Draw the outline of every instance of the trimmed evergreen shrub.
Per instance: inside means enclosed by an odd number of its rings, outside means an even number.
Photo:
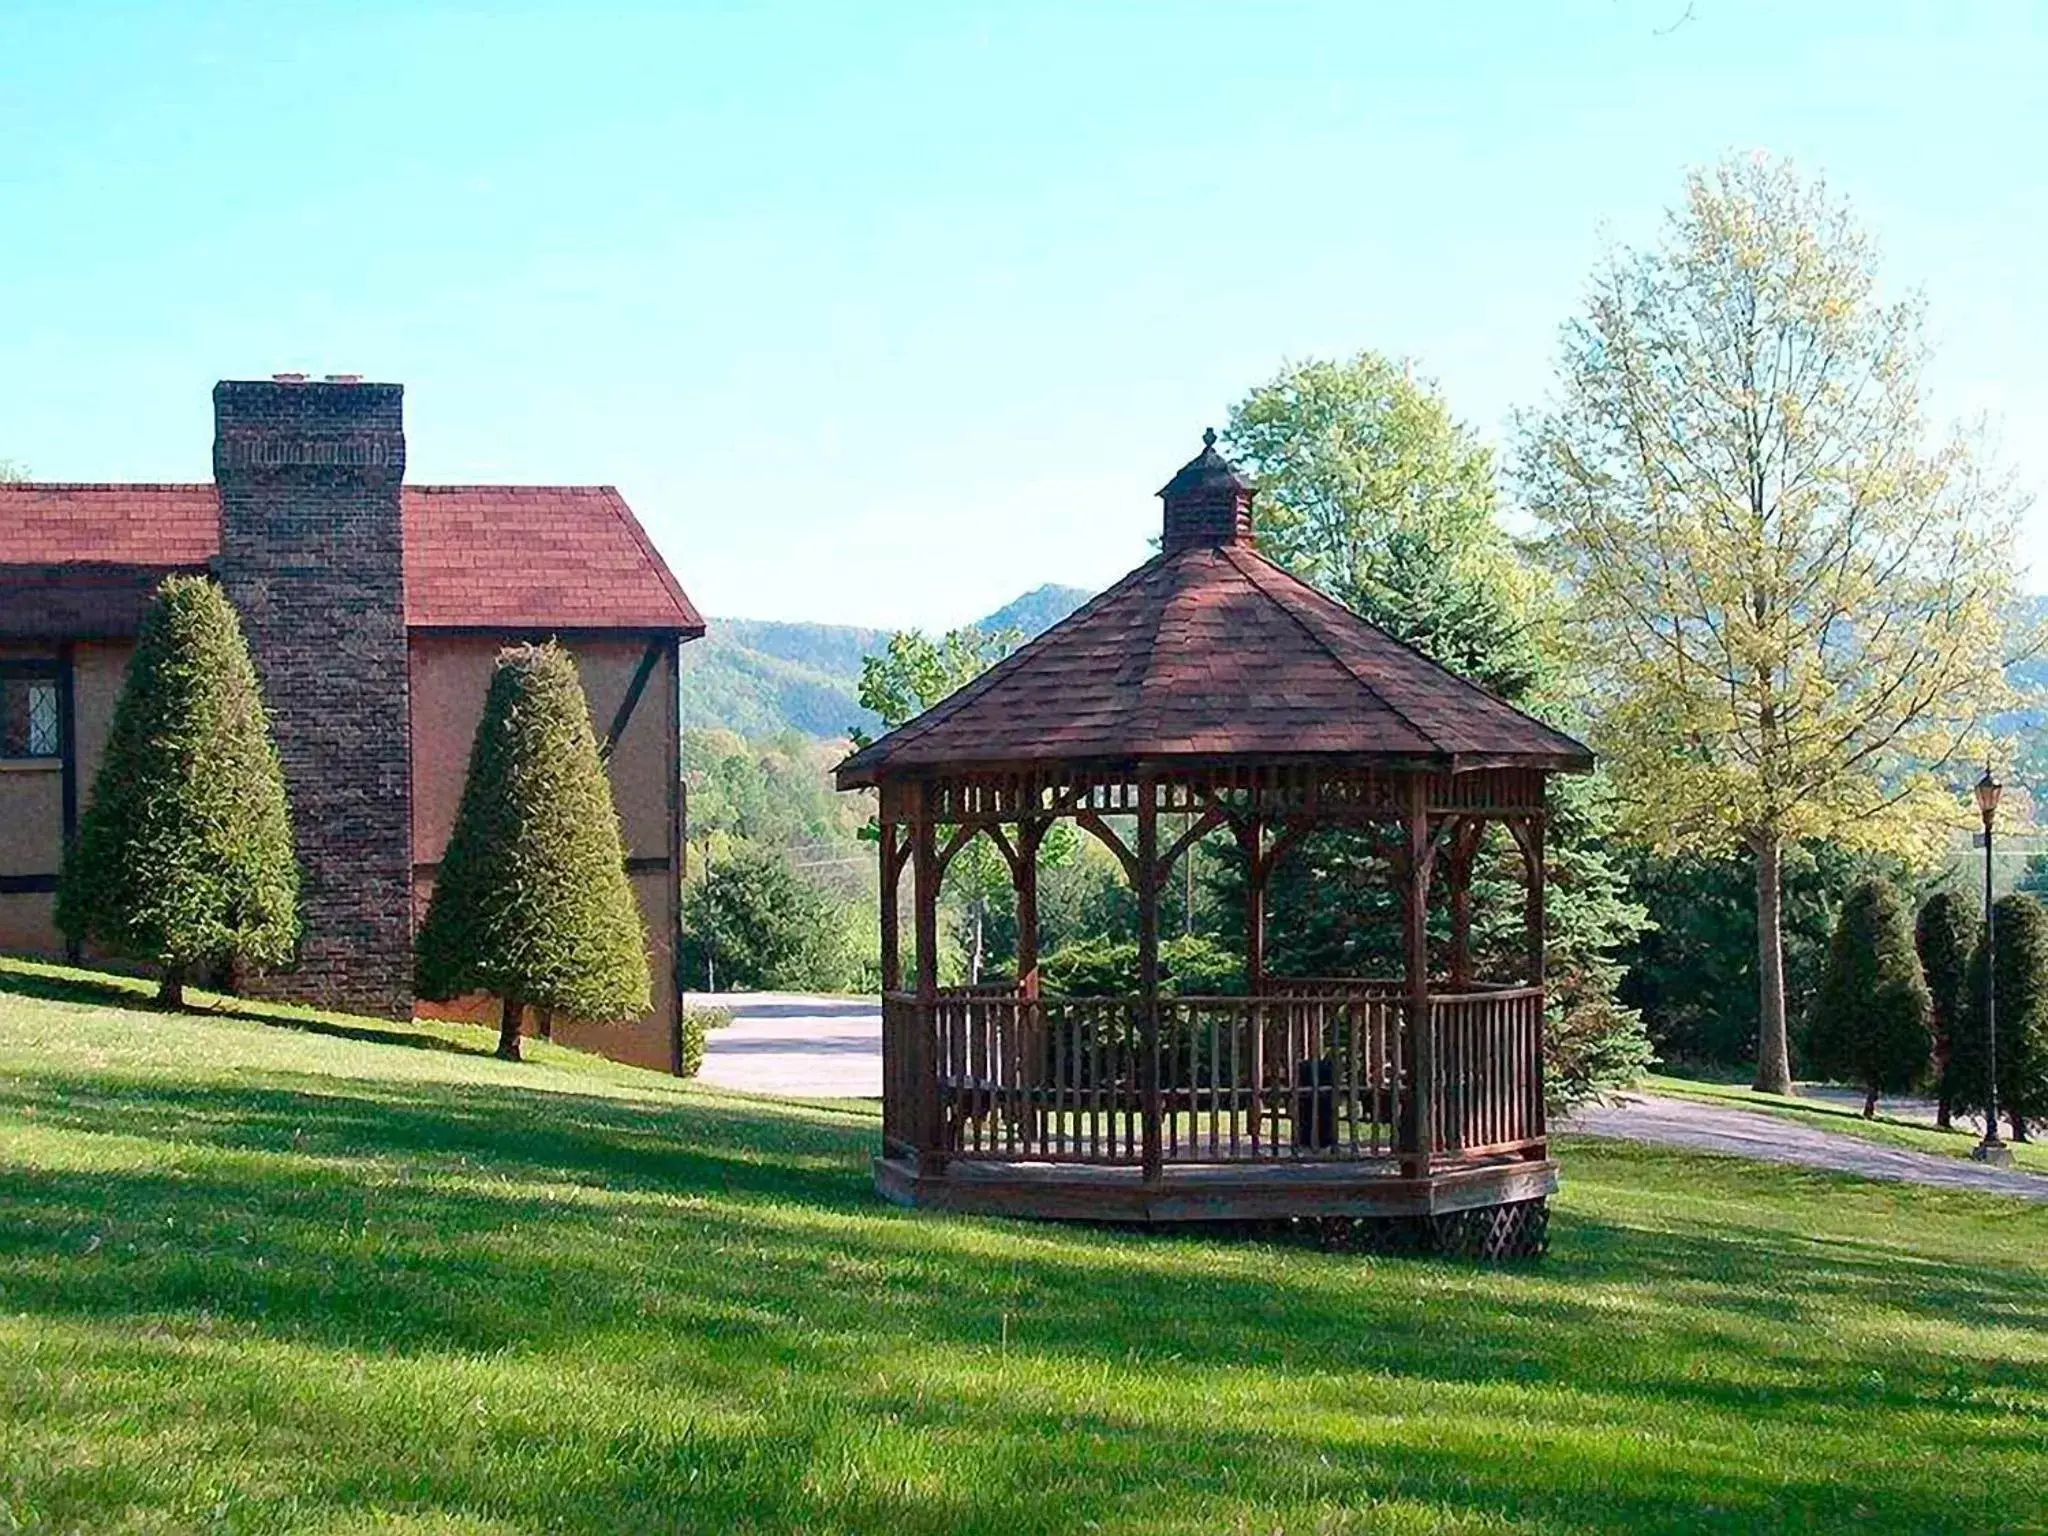
[[[172,576],[163,583],[144,617],[78,835],[67,854],[56,902],[56,923],[70,940],[91,942],[159,970],[162,1001],[179,1004],[184,981],[231,962],[267,967],[288,965],[297,944],[299,875],[281,771],[251,658],[234,609],[217,586],[201,576]]]
[[[1914,948],[1905,905],[1891,883],[1873,878],[1851,888],[1839,913],[1813,1009],[1809,1041],[1815,1067],[1821,1074],[1859,1085],[1865,1090],[1864,1116],[1873,1117],[1879,1094],[1907,1090],[1926,1071],[1931,1045],[1929,992]]]
[[[706,1052],[708,1036],[711,1031],[730,1025],[733,1016],[725,1009],[688,1008],[682,1016],[679,1076],[692,1079],[699,1074]]]
[[[1931,999],[1932,1069],[1938,1095],[1937,1123],[1945,1129],[1950,1123],[1952,1106],[1947,1063],[1951,1044],[1961,1027],[1966,1008],[1969,960],[1982,920],[1978,905],[1967,893],[1942,889],[1929,896],[1918,912],[1915,925],[1915,946]]]
[[[472,749],[463,796],[416,947],[416,986],[421,997],[438,1002],[481,991],[502,1000],[500,1057],[519,1060],[519,1024],[527,1005],[594,1022],[642,1014],[651,1004],[650,978],[641,917],[626,874],[619,823],[580,681],[568,653],[551,643],[507,648],[499,654]]]
[[[1993,909],[1996,931],[1996,1038],[1998,1099],[2001,1110],[2011,1118],[2015,1136],[2024,1136],[2027,1122],[2048,1119],[2048,912],[2033,896],[2015,892],[1996,900]],[[1981,1115],[1987,1098],[1985,992],[1986,959],[1981,934],[1969,967],[1961,1027],[1951,1045],[1948,1073],[1953,1106],[1959,1110]]]

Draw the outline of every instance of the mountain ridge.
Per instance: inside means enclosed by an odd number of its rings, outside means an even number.
[[[684,729],[729,729],[753,740],[792,731],[818,739],[840,739],[854,726],[876,732],[881,722],[857,703],[861,658],[885,645],[892,631],[886,628],[806,622],[711,617],[704,637],[682,647],[681,724]],[[973,624],[986,632],[1015,628],[1028,639],[1061,620],[1094,594],[1079,588],[1046,583],[1011,600]]]

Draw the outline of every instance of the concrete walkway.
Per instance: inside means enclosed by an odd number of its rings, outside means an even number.
[[[1885,1146],[1763,1113],[1650,1095],[1629,1095],[1620,1106],[1586,1106],[1575,1112],[1558,1129],[1858,1174],[1865,1177],[2005,1194],[2048,1204],[2048,1176],[1975,1164],[1964,1159]]]
[[[1887,1147],[1763,1113],[1648,1095],[1629,1095],[1621,1105],[1583,1107],[1559,1129],[1857,1174],[1866,1177],[1999,1193],[2048,1204],[2048,1176],[1982,1167],[1959,1158]],[[701,1080],[720,1087],[782,1097],[878,1097],[881,1090],[880,1013],[876,1000],[791,993],[690,994],[688,1005],[724,1007],[736,1022],[710,1035]]]
[[[797,1097],[879,1097],[881,1093],[881,1028],[877,999],[765,992],[686,996],[686,1005],[723,1008],[734,1015],[734,1024],[709,1034],[701,1080],[719,1087],[764,1094]]]

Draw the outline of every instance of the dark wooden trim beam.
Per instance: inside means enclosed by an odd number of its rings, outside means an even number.
[[[600,758],[608,761],[632,719],[655,668],[675,646],[672,640],[657,638],[649,643],[630,681],[626,692],[600,745]]]
[[[45,874],[15,875],[0,875],[0,895],[55,893],[59,884],[59,875],[55,873]]]

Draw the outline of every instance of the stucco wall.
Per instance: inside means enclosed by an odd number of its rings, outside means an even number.
[[[562,1023],[555,1030],[556,1040],[635,1064],[665,1070],[671,1065],[674,994],[672,938],[676,923],[676,885],[668,868],[672,787],[679,769],[674,708],[677,682],[666,655],[647,682],[637,707],[609,762],[612,787],[644,926],[654,984],[654,1007],[641,1020],[603,1026]],[[455,819],[472,744],[500,637],[414,632],[410,643],[414,795],[415,913],[423,913]],[[565,643],[576,661],[598,736],[606,734],[648,646],[646,636],[583,638]],[[418,1005],[424,1015],[495,1021],[495,1003],[479,999],[456,1005]]]

